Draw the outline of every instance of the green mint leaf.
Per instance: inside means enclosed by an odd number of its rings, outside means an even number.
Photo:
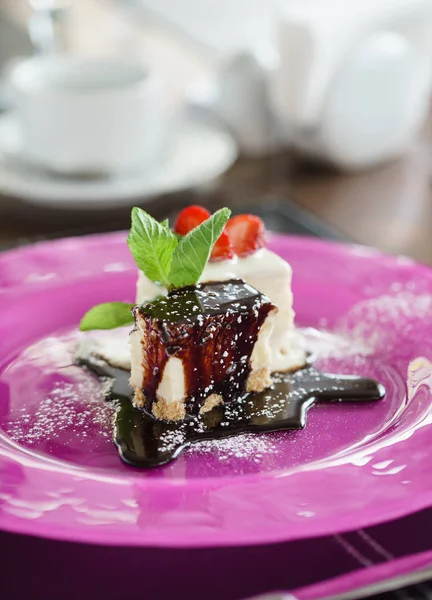
[[[220,236],[230,216],[231,212],[228,208],[223,208],[214,213],[211,217],[180,239],[174,253],[169,274],[168,285],[169,289],[177,288],[194,285],[197,283],[204,269],[209,258],[214,245]]]
[[[168,218],[164,220],[160,223],[163,227],[165,227],[169,229],[169,220]]]
[[[86,331],[98,329],[112,329],[134,323],[134,319],[131,310],[134,305],[132,304],[120,302],[108,302],[96,306],[91,309],[85,314],[80,323],[80,331]]]
[[[134,207],[132,210],[132,220],[131,227],[128,238],[128,245],[138,267],[150,280],[167,285],[169,283],[168,276],[170,269],[174,251],[177,245],[177,239],[170,229],[157,221],[147,213],[140,208]]]

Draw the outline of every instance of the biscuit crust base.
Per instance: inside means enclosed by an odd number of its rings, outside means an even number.
[[[176,421],[183,420],[186,415],[184,400],[179,400],[172,402],[167,402],[163,397],[158,397],[152,408],[152,414],[157,419],[165,421]],[[266,368],[262,368],[251,373],[248,378],[246,385],[246,391],[249,393],[257,393],[263,391],[271,386],[272,382],[270,369]],[[224,403],[223,396],[213,393],[208,396],[200,409],[200,415],[210,411],[215,407]],[[136,406],[143,408],[146,404],[146,399],[141,389],[135,389],[134,402]],[[305,362],[302,363],[285,372],[294,372],[304,367]]]

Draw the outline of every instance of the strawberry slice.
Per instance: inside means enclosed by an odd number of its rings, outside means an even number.
[[[196,205],[191,205],[180,212],[177,219],[174,229],[175,232],[181,235],[186,235],[190,231],[199,225],[211,216],[210,212],[202,206]]]
[[[204,221],[208,219],[211,215],[209,211],[203,207],[198,205],[191,205],[180,212],[177,219],[174,229],[175,232],[181,235],[185,235]],[[233,258],[234,254],[231,241],[229,237],[224,231],[219,238],[214,247],[209,260],[215,261]]]
[[[243,257],[253,253],[266,245],[266,235],[265,226],[262,220],[257,216],[249,214],[244,214],[233,217],[229,220],[225,228],[232,243],[234,251],[238,256]]]
[[[223,231],[221,235],[214,246],[210,256],[210,261],[217,261],[222,260],[229,259],[233,258],[235,254],[233,248],[232,243],[226,231]]]

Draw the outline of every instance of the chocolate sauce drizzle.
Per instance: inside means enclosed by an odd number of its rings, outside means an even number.
[[[239,278],[226,281],[205,283],[172,291],[166,296],[162,296],[153,301],[134,308],[135,319],[140,323],[142,333],[141,344],[144,376],[141,389],[146,400],[145,408],[150,412],[156,399],[156,391],[162,379],[165,367],[169,358],[174,356],[182,361],[186,393],[185,409],[187,414],[197,414],[207,397],[214,393],[226,398],[235,398],[244,393],[250,370],[250,358],[261,327],[268,315],[275,307],[268,298]]]
[[[295,429],[301,429],[305,426],[307,412],[316,402],[367,402],[381,400],[386,393],[383,385],[371,379],[322,373],[310,365],[292,374],[279,373],[273,375],[273,386],[264,392],[245,395],[239,399],[225,405],[221,405],[202,415],[187,418],[180,422],[169,423],[157,420],[146,412],[132,405],[133,394],[129,384],[129,372],[115,368],[100,360],[89,358],[81,363],[106,381],[107,399],[118,401],[118,406],[114,427],[114,440],[123,461],[132,466],[144,468],[162,466],[177,458],[186,447],[195,442],[222,438],[248,432],[255,433]]]

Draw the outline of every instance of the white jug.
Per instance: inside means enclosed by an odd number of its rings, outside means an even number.
[[[352,169],[364,168],[399,155],[407,149],[425,120],[428,110],[432,79],[432,0],[311,0],[288,5],[278,22],[272,46],[260,46],[255,53],[235,56],[220,71],[214,108],[231,129],[245,153],[264,153],[279,146],[290,146],[343,168]]]

